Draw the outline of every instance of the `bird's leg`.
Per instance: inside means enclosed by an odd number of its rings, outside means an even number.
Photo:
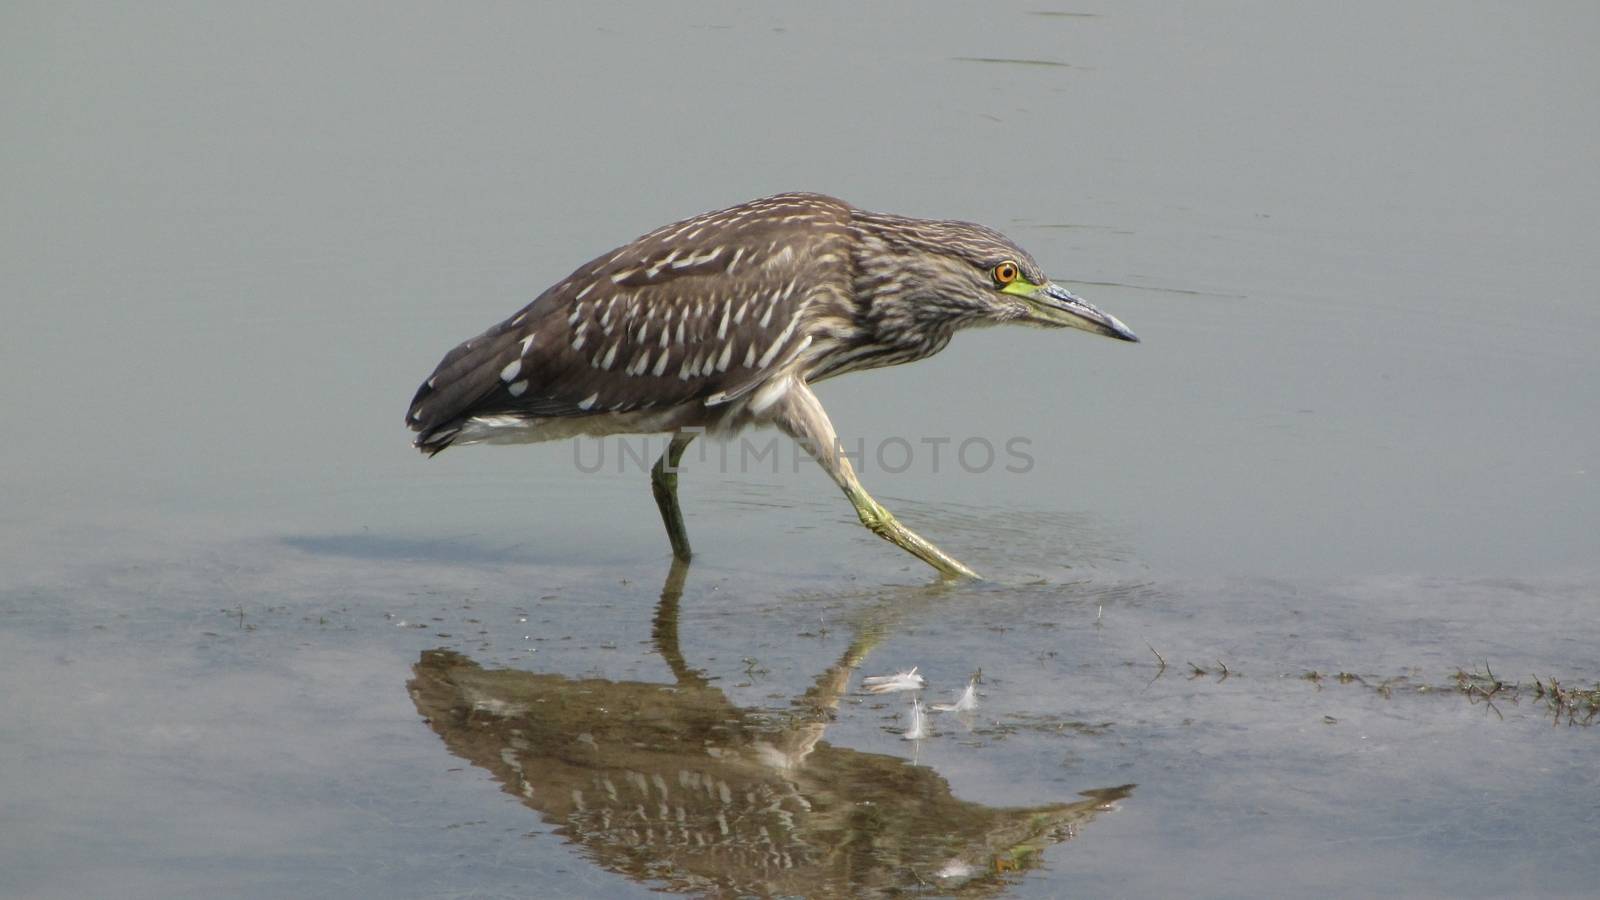
[[[933,544],[900,523],[890,511],[873,499],[856,480],[847,460],[843,460],[843,467],[853,483],[848,485],[841,481],[847,496],[855,508],[862,523],[876,534],[911,553],[947,576],[954,577],[980,578],[975,571],[947,554]]]
[[[900,523],[892,513],[872,498],[861,484],[850,462],[840,451],[836,433],[820,403],[808,386],[795,379],[785,394],[776,421],[780,429],[803,445],[841,488],[854,507],[862,524],[878,535],[914,555],[947,576],[978,578],[976,573]]]
[[[678,464],[685,450],[698,432],[679,432],[674,434],[668,446],[652,469],[651,474],[652,489],[671,543],[674,556],[679,560],[688,561],[692,555],[681,510],[677,498]]]

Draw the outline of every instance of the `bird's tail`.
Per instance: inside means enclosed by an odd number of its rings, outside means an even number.
[[[466,420],[479,411],[485,397],[502,386],[501,374],[507,356],[516,360],[516,337],[509,322],[503,322],[453,349],[443,358],[429,378],[419,386],[408,408],[406,426],[419,433],[412,444],[430,457],[448,447],[459,435]]]
[[[421,434],[412,442],[414,447],[429,457],[433,456],[450,446],[459,432],[459,427],[453,426],[449,427],[434,429]]]
[[[419,433],[412,443],[415,448],[430,457],[449,447],[460,432],[461,424],[459,417],[438,421],[427,415],[424,409],[425,402],[435,394],[435,379],[431,378],[420,386],[409,407],[406,418],[407,426]]]

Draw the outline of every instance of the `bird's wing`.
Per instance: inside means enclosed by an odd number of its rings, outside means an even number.
[[[848,206],[812,195],[782,195],[668,225],[583,266],[507,320],[450,351],[416,394],[407,417],[420,449],[436,451],[447,445],[464,419],[477,416],[557,417],[669,407],[693,401],[716,405],[746,393],[804,349],[808,311],[822,298],[839,295],[849,284]]]

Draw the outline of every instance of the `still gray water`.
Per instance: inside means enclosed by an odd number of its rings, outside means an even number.
[[[693,895],[1586,896],[1600,877],[1600,695],[1600,263],[1593,228],[1600,215],[1600,11],[1591,4],[927,4],[450,6],[17,3],[0,12],[0,406],[9,425],[0,470],[0,897]],[[1142,345],[1019,328],[966,332],[930,361],[842,378],[818,389],[868,488],[918,531],[990,579],[949,585],[865,531],[824,473],[785,447],[752,463],[736,443],[689,453],[680,490],[697,559],[674,569],[644,474],[617,441],[455,449],[426,461],[408,446],[404,405],[439,357],[595,255],[668,221],[782,190],[824,191],[871,210],[985,222],[1027,247],[1051,276],[1129,323]],[[918,667],[924,704],[950,703],[978,672],[976,711],[931,713],[927,737],[910,741],[911,695],[865,693],[860,678]]]

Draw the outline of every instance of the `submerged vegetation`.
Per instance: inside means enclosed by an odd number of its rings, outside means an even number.
[[[1520,705],[1524,700],[1541,705],[1550,714],[1553,724],[1587,726],[1595,724],[1600,714],[1600,681],[1588,688],[1565,685],[1552,676],[1547,677],[1533,676],[1530,682],[1508,681],[1496,676],[1486,662],[1481,671],[1458,668],[1449,682],[1431,683],[1403,675],[1379,679],[1343,671],[1331,674],[1310,670],[1299,677],[1316,685],[1319,690],[1328,682],[1344,685],[1355,684],[1370,689],[1386,699],[1402,693],[1421,694],[1450,694],[1464,697],[1471,703],[1480,704],[1499,715],[1498,703]]]

